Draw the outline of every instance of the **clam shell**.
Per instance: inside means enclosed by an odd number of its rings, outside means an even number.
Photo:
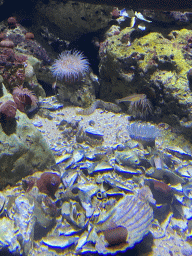
[[[184,217],[188,220],[190,220],[192,217],[192,208],[184,205],[182,205],[182,209]]]
[[[120,165],[115,164],[114,169],[116,171],[122,173],[127,173],[133,175],[138,175],[142,174],[142,171],[138,169],[136,169],[129,167],[124,167]]]
[[[52,111],[55,111],[59,109],[63,108],[63,104],[57,103],[56,100],[51,102],[48,102],[46,99],[39,102],[39,107],[45,109]],[[53,100],[55,99],[53,98],[52,98]]]
[[[84,150],[75,150],[73,153],[71,160],[70,158],[69,160],[65,165],[65,169],[71,168],[72,166],[81,161],[84,157]],[[74,168],[77,166],[72,167]]]
[[[88,171],[90,172],[88,173],[99,172],[112,171],[113,169],[113,167],[109,164],[106,162],[99,162],[91,172],[90,168]]]
[[[62,155],[56,158],[56,164],[59,164],[69,159],[72,155],[70,154],[66,154]]]
[[[66,188],[69,187],[70,187],[74,184],[78,177],[78,173],[76,170],[75,172],[73,171],[69,172],[67,171],[63,173],[62,179],[63,183]]]
[[[153,210],[149,204],[149,201],[153,202],[154,200],[151,193],[150,189],[148,187],[144,187],[139,189],[136,194],[132,195],[127,195],[118,201],[112,209],[107,212],[105,216],[101,215],[97,224],[97,231],[103,231],[108,229],[111,227],[111,223],[115,223],[117,227],[118,226],[122,226],[126,228],[128,232],[127,241],[127,247],[132,247],[136,243],[142,240],[145,235],[149,232],[152,224],[153,218]]]
[[[187,166],[182,166],[177,168],[176,171],[177,173],[183,177],[190,178],[192,177],[192,165],[185,165]]]
[[[94,195],[98,192],[99,188],[98,185],[97,185],[93,183],[85,183],[87,184],[83,183],[78,183],[78,185],[74,185],[72,189],[76,188],[81,191],[85,193],[87,193],[90,195],[88,196],[92,196]]]
[[[88,233],[86,230],[80,237],[78,240],[77,246],[76,247],[76,251],[80,251],[78,250],[82,249],[83,245],[85,245],[87,241]]]
[[[187,184],[183,185],[183,192],[186,197],[190,199],[192,199],[192,182],[188,182]]]
[[[115,156],[116,160],[118,163],[119,164],[125,165],[128,166],[134,166],[139,164],[140,162],[138,155],[132,150],[124,150],[126,151],[119,152],[115,152]]]
[[[85,131],[88,135],[90,135],[98,137],[99,136],[100,137],[104,136],[104,134],[98,130],[97,130],[90,126],[91,127],[86,128]]]
[[[180,158],[185,159],[192,159],[192,157],[191,153],[189,153],[185,151],[181,148],[177,146],[168,146],[166,149],[167,151],[175,155]]]
[[[82,207],[83,207],[86,213],[86,217],[89,218],[93,215],[94,209],[91,202],[91,197],[89,196],[90,195],[81,191],[78,192],[78,193]]]
[[[79,237],[78,236],[74,236],[70,238],[68,237],[63,236],[59,236],[55,237],[56,236],[49,236],[51,237],[46,237],[42,239],[43,243],[49,246],[50,247],[54,248],[58,248],[63,249],[73,244],[77,241]]]
[[[3,213],[5,206],[6,199],[2,192],[0,192],[0,215]]]
[[[104,181],[114,188],[118,188],[122,190],[127,192],[131,192],[132,194],[134,187],[132,184],[125,184],[125,185],[122,183],[109,176],[105,175],[106,176],[103,176]]]
[[[158,180],[162,180],[165,178],[163,177],[168,177],[170,180],[171,185],[177,185],[179,183],[185,183],[185,180],[172,171],[168,169],[160,169],[150,168],[146,170],[146,176],[152,177],[158,179]]]
[[[75,150],[73,153],[72,157],[75,163],[79,162],[83,159],[85,154],[84,150]]]

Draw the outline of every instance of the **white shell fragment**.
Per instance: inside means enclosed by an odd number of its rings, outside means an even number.
[[[71,154],[66,154],[62,155],[56,158],[56,164],[59,164],[67,160],[71,157]]]
[[[2,192],[0,192],[0,214],[2,214],[4,210],[6,199]]]
[[[30,249],[32,245],[34,234],[33,232],[35,223],[34,208],[34,203],[33,198],[28,198],[22,195],[20,196],[18,196],[15,200],[15,208],[16,214],[14,215],[14,219],[17,227],[18,227],[20,234],[22,237],[23,249],[25,254],[27,254]]]
[[[49,246],[49,247],[58,248],[64,249],[65,248],[73,244],[77,241],[79,237],[77,236],[71,237],[71,238],[63,236],[59,236],[55,237],[53,236],[49,236],[51,237],[46,237],[42,239],[43,243]]]
[[[77,246],[76,247],[76,251],[79,251],[87,241],[88,233],[86,230],[80,237],[78,240]]]
[[[125,167],[120,165],[115,164],[114,169],[116,171],[120,173],[126,173],[134,175],[142,174],[142,171],[139,169],[129,167]]]
[[[90,126],[91,127],[86,128],[85,131],[86,133],[94,136],[104,136],[104,134],[98,130],[97,130]]]
[[[14,223],[11,219],[4,217],[1,219],[0,220],[0,249],[2,249],[4,247],[8,247],[11,252],[13,252],[21,249],[20,243],[18,242],[17,237],[18,239],[17,235],[19,234],[19,229],[15,227]]]
[[[99,162],[101,163],[97,164],[93,171],[94,172],[109,171],[113,170],[113,167],[109,164],[106,162]]]
[[[143,15],[139,12],[136,11],[135,14],[136,18],[137,18],[143,21],[150,22],[148,23],[152,22],[152,21],[145,19]]]

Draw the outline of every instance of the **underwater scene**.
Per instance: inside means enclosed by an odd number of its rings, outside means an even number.
[[[129,4],[128,1],[104,0],[99,1],[85,0],[80,1],[44,0],[16,1],[12,6],[10,0],[1,0],[0,5],[0,181],[0,256],[81,256],[122,255],[137,256],[192,256],[192,2],[183,0],[181,5],[170,0],[171,6],[157,4],[146,1],[144,5]]]

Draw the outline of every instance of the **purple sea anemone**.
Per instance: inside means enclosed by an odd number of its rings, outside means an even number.
[[[77,51],[65,51],[60,54],[58,59],[53,63],[52,68],[53,76],[60,80],[64,79],[67,82],[72,82],[80,80],[88,71],[89,69],[89,63],[87,59],[84,56],[82,52],[75,50]]]

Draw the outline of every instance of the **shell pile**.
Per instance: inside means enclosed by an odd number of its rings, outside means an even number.
[[[143,122],[129,122],[126,114],[116,114],[97,110],[92,114],[81,119],[71,112],[73,108],[57,109],[50,113],[55,121],[46,119],[38,117],[33,121],[35,126],[44,134],[55,156],[57,164],[47,171],[60,178],[61,182],[51,195],[50,187],[43,189],[43,184],[39,185],[42,173],[38,172],[26,177],[14,187],[6,188],[0,195],[1,210],[0,214],[0,249],[8,248],[9,252],[27,255],[79,255],[88,253],[109,254],[115,254],[119,251],[128,251],[147,240],[146,246],[153,243],[149,250],[155,255],[163,255],[171,251],[174,256],[176,251],[180,251],[180,255],[190,255],[191,247],[187,240],[191,239],[192,195],[192,187],[191,183],[192,171],[192,145],[181,136],[172,132],[168,126],[162,124],[158,126]],[[109,126],[117,131],[116,138],[108,135],[109,129],[103,131],[96,120],[106,115],[113,115],[114,121],[122,119],[122,123],[116,126]],[[50,132],[47,137],[49,128],[48,122],[53,125],[55,144]],[[54,187],[55,178],[50,183]],[[67,119],[62,119],[64,114]]]

